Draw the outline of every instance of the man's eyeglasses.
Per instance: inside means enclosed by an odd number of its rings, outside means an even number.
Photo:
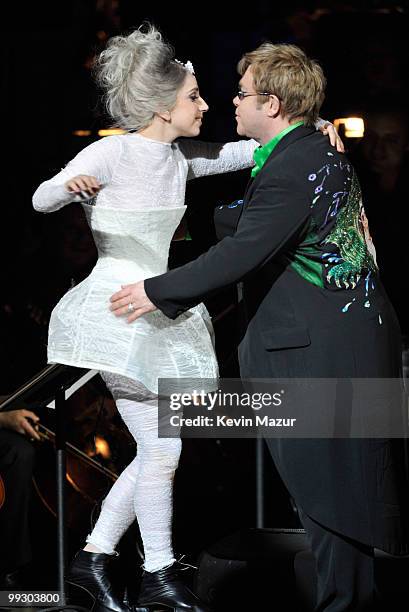
[[[264,96],[268,96],[275,95],[268,92],[258,92],[250,93],[244,92],[241,90],[239,90],[236,95],[239,100],[241,101],[246,97],[258,95]]]

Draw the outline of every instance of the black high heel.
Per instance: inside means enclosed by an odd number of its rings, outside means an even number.
[[[159,570],[155,572],[150,572],[144,571],[137,606],[140,611],[149,612],[155,610],[159,607],[163,607],[167,610],[172,610],[176,612],[210,612],[210,610],[184,583],[179,573],[187,568],[177,561],[170,566]]]
[[[84,596],[89,599],[87,607],[93,612],[131,612],[131,608],[123,602],[116,592],[109,577],[109,565],[114,556],[101,553],[94,553],[81,550],[76,555],[66,575],[66,582],[68,586],[69,594],[68,600],[70,604],[84,602]],[[75,595],[72,587],[77,587]],[[92,607],[89,607],[90,602]]]

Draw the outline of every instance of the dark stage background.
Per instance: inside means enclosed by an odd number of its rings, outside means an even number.
[[[110,36],[138,27],[145,18],[157,25],[176,48],[176,58],[194,63],[202,94],[210,105],[201,136],[202,140],[225,141],[237,139],[232,102],[237,86],[236,64],[242,54],[266,40],[296,43],[321,62],[329,82],[321,117],[329,119],[357,115],[364,118],[366,131],[363,139],[345,139],[348,152],[358,168],[383,281],[397,311],[404,335],[409,335],[408,287],[408,196],[406,183],[409,135],[408,104],[408,2],[288,2],[276,4],[255,0],[245,5],[187,2],[145,5],[135,1],[60,0],[55,2],[5,3],[1,9],[2,146],[3,150],[1,259],[2,271],[0,314],[1,367],[0,372],[0,395],[6,396],[46,365],[47,324],[52,308],[69,287],[86,277],[95,260],[95,247],[79,208],[74,205],[50,216],[33,212],[30,197],[40,182],[56,173],[82,148],[97,138],[97,130],[110,125],[100,106],[91,73],[93,57]],[[176,483],[175,522],[175,543],[178,551],[197,554],[210,543],[242,526],[255,526],[255,447],[253,441],[237,440],[186,440]],[[249,172],[239,173],[197,180],[187,188],[188,222],[193,241],[173,244],[170,264],[176,266],[197,256],[216,241],[212,218],[215,206],[241,197]],[[32,514],[33,561],[28,572],[36,586],[51,581],[55,564],[54,519],[34,492]],[[206,303],[216,320],[217,349],[223,375],[238,376],[235,352],[237,325],[234,311],[221,315],[234,301],[234,292],[225,292]],[[88,445],[95,431],[81,416],[94,406],[94,417],[109,420],[110,435],[114,439],[113,426],[121,429],[107,397],[104,404],[101,387],[89,386],[93,400],[78,398],[70,430],[78,445]],[[266,484],[266,527],[295,527],[299,524],[281,484],[269,468]],[[135,450],[129,438],[121,446],[112,441],[111,463],[119,466],[132,458]],[[70,529],[70,548],[73,553],[87,533],[92,503],[82,514],[87,518]],[[37,464],[43,477],[52,463],[52,452],[42,444],[37,446]],[[42,495],[52,487],[52,472],[47,482],[40,485]],[[90,136],[73,135],[77,130],[91,130]],[[49,414],[39,415],[51,423]],[[132,537],[125,545],[132,549]]]

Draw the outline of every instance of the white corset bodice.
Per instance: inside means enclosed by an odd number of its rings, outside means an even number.
[[[111,279],[115,278],[119,284],[125,284],[161,274],[167,271],[169,248],[174,233],[182,218],[186,208],[185,206],[164,208],[133,210],[119,210],[111,208],[101,208],[96,206],[84,205],[85,213],[92,232],[98,252],[98,262],[92,274],[100,276],[107,274]]]

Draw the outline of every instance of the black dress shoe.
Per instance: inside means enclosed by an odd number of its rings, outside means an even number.
[[[116,593],[109,577],[109,573],[108,566],[114,557],[103,553],[94,553],[82,550],[77,553],[67,573],[66,580],[70,592],[69,599],[70,604],[80,603],[79,600],[81,596],[79,592],[74,595],[72,586],[78,587],[92,598],[92,612],[130,612],[130,608],[123,602],[121,597]]]
[[[184,584],[180,575],[182,569],[177,561],[169,567],[153,572],[144,571],[142,578],[141,587],[138,602],[138,606],[146,611],[155,610],[158,606],[178,612],[209,612],[209,608],[191,591]]]

